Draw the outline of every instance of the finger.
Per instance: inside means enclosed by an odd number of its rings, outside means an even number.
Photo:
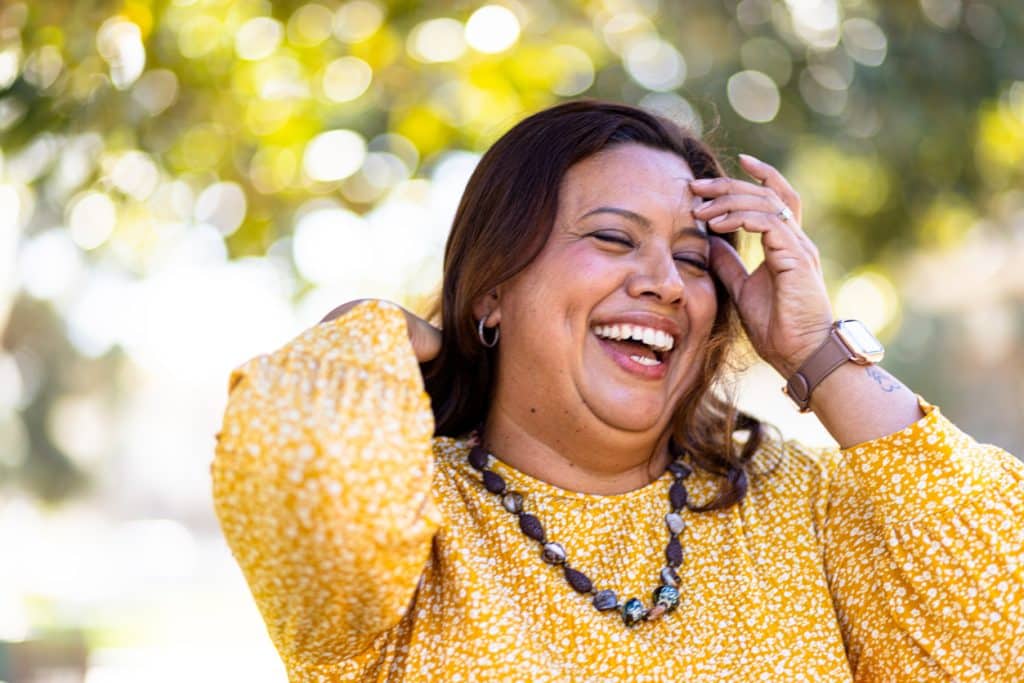
[[[727,195],[704,202],[692,212],[698,220],[712,221],[727,214],[734,214],[731,219],[721,219],[728,221],[715,223],[712,227],[718,233],[738,230],[743,223],[750,223],[748,217],[738,218],[734,215],[743,212],[760,211],[778,219],[780,223],[796,234],[798,239],[808,251],[817,255],[817,248],[796,221],[795,215],[790,218],[784,217],[783,210],[785,206],[779,198],[773,193],[769,196],[737,195]]]
[[[730,194],[743,194],[759,196],[768,196],[772,195],[772,190],[752,182],[726,177],[704,178],[690,181],[689,185],[692,193],[699,196],[712,198]]]
[[[817,264],[817,250],[813,247],[809,249],[795,232],[789,229],[775,216],[758,211],[753,212],[737,212],[721,216],[707,224],[714,233],[732,232],[741,229],[750,233],[760,233],[763,248],[770,267],[773,271],[789,270],[797,264],[806,261]]]
[[[785,205],[777,198],[773,196],[755,195],[736,195],[730,194],[706,201],[694,209],[694,217],[709,220],[724,213],[740,211],[760,211],[778,216]]]
[[[727,233],[743,229],[749,232],[760,233],[773,229],[783,229],[781,225],[773,225],[768,214],[758,211],[738,211],[721,214],[708,221],[708,228],[716,233]]]
[[[749,276],[748,272],[735,248],[718,235],[712,235],[710,241],[710,260],[713,271],[725,287],[734,302],[738,301],[743,286]]]
[[[748,154],[739,154],[741,167],[750,175],[761,182],[763,186],[775,192],[780,199],[791,209],[797,218],[797,223],[800,223],[801,205],[799,195],[788,181],[775,167]]]
[[[419,363],[427,362],[437,357],[441,350],[442,334],[440,330],[426,321],[405,310],[407,325],[410,341]]]

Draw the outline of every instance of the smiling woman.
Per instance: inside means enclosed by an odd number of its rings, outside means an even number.
[[[727,178],[708,147],[673,124],[634,107],[577,101],[540,112],[516,125],[484,155],[465,191],[447,246],[437,328],[389,301],[349,301],[278,352],[254,359],[236,370],[213,469],[215,502],[222,526],[293,681],[434,680],[827,680],[831,681],[1020,680],[1024,673],[1024,589],[1019,551],[1024,543],[1024,467],[996,447],[980,445],[878,366],[882,347],[854,320],[833,321],[815,246],[800,226],[800,199],[777,169],[745,155],[740,165],[756,182]],[[756,351],[779,372],[799,409],[813,411],[843,448],[816,450],[776,439],[715,389],[741,328]],[[734,249],[737,230],[760,236],[766,260],[748,274]]]

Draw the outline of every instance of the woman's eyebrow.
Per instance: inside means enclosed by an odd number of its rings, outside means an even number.
[[[619,216],[636,223],[649,232],[651,228],[651,221],[647,218],[633,211],[619,207],[605,206],[601,206],[588,211],[578,219],[582,220],[596,214],[607,213]],[[676,236],[685,235],[691,235],[700,237],[706,240],[709,239],[707,232],[701,229],[701,225],[702,221],[698,221],[696,226],[686,226],[682,227],[677,230]]]
[[[602,206],[590,210],[580,217],[580,220],[596,214],[605,213],[609,213],[617,215],[637,223],[646,228],[650,228],[650,220],[643,216],[627,209],[608,206]]]

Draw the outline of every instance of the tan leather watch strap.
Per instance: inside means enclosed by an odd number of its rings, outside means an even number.
[[[789,379],[783,391],[795,401],[799,407],[801,412],[808,412],[811,395],[815,387],[819,384],[831,373],[846,361],[854,361],[855,357],[839,336],[834,325],[827,339],[802,365]]]

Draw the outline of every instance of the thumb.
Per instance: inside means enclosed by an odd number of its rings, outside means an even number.
[[[441,331],[425,320],[403,309],[406,316],[410,340],[419,363],[424,363],[432,360],[438,356],[441,348]]]
[[[711,235],[710,240],[710,247],[711,265],[713,270],[725,287],[734,302],[738,302],[741,290],[749,275],[738,253],[733,246],[717,235]]]

